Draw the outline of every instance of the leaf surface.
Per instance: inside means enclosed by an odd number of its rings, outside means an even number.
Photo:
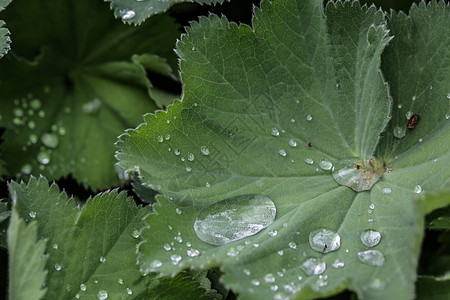
[[[177,3],[186,2],[193,2],[203,4],[210,4],[223,3],[224,0],[136,0],[108,0],[106,1],[111,2],[110,6],[114,11],[114,15],[118,18],[122,19],[122,21],[126,23],[138,25],[145,21],[148,18],[154,15],[165,12],[167,10],[173,5]]]
[[[47,271],[44,269],[48,258],[45,254],[46,242],[42,239],[38,239],[38,226],[36,222],[32,222],[28,224],[20,217],[18,213],[13,210],[7,235],[8,242],[9,264],[9,299],[26,299],[35,300],[42,299],[47,291],[44,287]]]
[[[119,181],[114,169],[113,142],[123,129],[140,123],[142,114],[154,111],[158,106],[162,107],[172,95],[167,95],[152,86],[146,76],[146,68],[166,76],[173,76],[172,71],[176,66],[176,60],[172,49],[178,33],[178,26],[168,16],[158,16],[138,28],[127,26],[112,17],[105,3],[87,0],[62,2],[53,0],[47,2],[16,0],[2,14],[15,38],[13,53],[0,62],[0,96],[2,107],[0,126],[7,127],[2,148],[4,160],[8,162],[7,169],[11,174],[42,174],[54,180],[71,173],[76,180],[95,189],[117,185]]]
[[[347,187],[337,185],[328,166],[348,157],[367,159],[379,152],[379,158],[382,162],[386,154],[375,150],[390,118],[391,100],[379,67],[382,50],[389,41],[383,13],[374,8],[360,7],[358,3],[345,2],[329,3],[324,9],[319,1],[278,1],[262,1],[253,18],[253,28],[229,23],[226,19],[212,16],[192,25],[177,46],[177,52],[181,59],[181,74],[184,87],[182,102],[175,102],[167,111],[145,116],[146,123],[120,137],[117,156],[123,168],[139,171],[144,183],[160,192],[154,214],[147,218],[148,228],[143,231],[144,242],[139,248],[139,263],[142,270],[159,272],[163,275],[175,274],[188,267],[203,269],[218,266],[224,271],[223,282],[245,299],[259,299],[288,298],[309,299],[327,296],[349,288],[365,299],[412,299],[425,213],[449,203],[445,201],[430,201],[425,206],[415,191],[417,185],[429,192],[443,188],[448,181],[448,147],[439,148],[441,164],[421,164],[421,159],[429,149],[424,142],[417,160],[410,156],[411,167],[407,172],[394,166],[399,160],[391,161],[393,170],[384,174],[370,191],[356,193]],[[255,235],[215,247],[197,238],[194,226],[199,212],[222,200],[246,194],[260,194],[270,198],[276,205],[276,221]],[[340,249],[325,254],[312,249],[309,240],[311,232],[321,228],[332,230],[340,235]],[[362,263],[359,252],[377,249],[385,260],[378,266]],[[310,276],[301,267],[310,257],[326,264],[325,272]],[[381,241],[372,248],[362,243],[361,235],[369,229],[381,234]],[[429,10],[447,14],[442,5],[433,3],[430,8],[414,8],[418,16],[429,14]],[[446,136],[446,132],[441,130],[434,134]],[[439,98],[438,106],[449,99]],[[392,28],[394,36],[403,34]]]
[[[9,33],[10,33],[8,29],[3,27],[5,24],[4,20],[0,20],[0,58],[1,58],[9,51],[10,47],[11,39],[10,41]],[[10,0],[0,0],[0,12],[5,9],[5,7],[12,1]]]

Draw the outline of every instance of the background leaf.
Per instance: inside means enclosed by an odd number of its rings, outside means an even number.
[[[223,3],[224,0],[161,0],[146,0],[142,1],[128,0],[108,0],[106,1],[111,2],[110,6],[114,11],[114,15],[118,18],[122,19],[122,21],[131,24],[139,25],[148,18],[152,16],[166,11],[171,6],[177,3],[186,2],[194,2],[202,4],[208,4]]]
[[[44,287],[47,272],[44,268],[49,256],[44,255],[46,244],[44,240],[38,238],[38,227],[36,222],[32,222],[27,225],[22,218],[20,218],[17,212],[13,210],[8,231],[9,270],[9,299],[27,299],[34,300],[42,299],[47,291]]]
[[[450,288],[449,275],[440,277],[426,276],[420,276],[417,283],[417,299],[429,300],[448,299],[450,296]]]
[[[7,168],[10,174],[43,174],[53,179],[72,174],[77,181],[96,189],[117,185],[119,181],[114,169],[112,143],[123,129],[138,124],[143,114],[167,103],[167,98],[175,96],[165,94],[152,86],[147,77],[146,67],[170,77],[177,64],[172,49],[178,33],[178,26],[168,16],[158,16],[138,28],[129,27],[114,19],[111,15],[106,4],[96,1],[81,0],[64,2],[53,0],[47,2],[16,0],[2,14],[15,38],[13,54],[0,61],[0,98],[3,104],[0,125],[7,128],[2,146],[3,157],[8,163]]]

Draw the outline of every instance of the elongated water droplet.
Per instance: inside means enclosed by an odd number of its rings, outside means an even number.
[[[362,232],[360,237],[361,241],[365,246],[369,247],[373,247],[379,244],[379,243],[381,239],[381,234],[377,231],[372,230],[368,230],[363,232]]]
[[[345,262],[339,259],[336,259],[332,265],[333,267],[337,269],[339,268],[343,268],[345,266]]]
[[[319,163],[320,168],[324,170],[330,170],[332,167],[333,166],[332,163],[326,160],[321,160]]]
[[[46,146],[50,148],[55,148],[58,146],[59,140],[58,136],[56,134],[52,133],[44,133],[40,138],[42,143]]]
[[[383,265],[385,260],[384,256],[380,251],[376,250],[365,250],[367,251],[358,252],[358,257],[360,261],[366,264],[373,266],[381,266]]]
[[[382,190],[382,194],[386,195],[391,193],[392,191],[392,189],[387,187],[388,188],[383,188]]]
[[[344,159],[336,163],[333,167],[332,171],[332,175],[336,182],[343,186],[347,186],[358,192],[368,190],[370,190],[375,183],[379,180],[384,171],[383,163],[378,162],[373,158],[369,160],[348,159]]]
[[[271,135],[276,137],[277,136],[281,135],[280,134],[278,129],[277,128],[273,128],[271,131]]]
[[[309,236],[309,242],[312,249],[318,252],[325,253],[338,250],[340,247],[340,236],[333,231],[325,228],[321,228],[311,232]]]
[[[108,294],[107,291],[103,290],[100,290],[97,295],[97,298],[100,300],[104,300],[108,298]]]
[[[186,252],[189,257],[196,257],[201,255],[200,251],[196,249],[190,248],[192,249],[188,249]]]
[[[314,258],[309,258],[304,261],[300,267],[307,275],[319,275],[325,272],[326,268],[326,263],[319,260],[320,259]]]
[[[162,266],[163,265],[161,261],[157,260],[155,260],[150,263],[150,267],[153,271],[154,270]]]
[[[310,165],[314,163],[314,160],[311,158],[305,158],[304,162],[305,160],[305,163],[310,164]]]
[[[393,133],[394,137],[399,138],[399,139],[404,137],[406,134],[406,127],[405,127],[398,126],[393,129]]]
[[[221,245],[253,235],[272,224],[275,219],[276,211],[275,205],[271,199],[262,195],[242,195],[220,201],[211,205],[200,212],[195,220],[194,227],[195,232],[200,239],[205,242],[214,245]]]
[[[122,20],[129,20],[135,17],[136,14],[135,11],[127,9],[122,9],[124,10],[120,10],[119,12],[122,18]]]
[[[100,109],[102,105],[102,102],[97,98],[93,99],[93,100],[82,105],[82,111],[86,114],[93,114],[97,113]]]

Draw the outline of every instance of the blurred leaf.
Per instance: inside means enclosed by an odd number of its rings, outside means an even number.
[[[441,277],[425,276],[419,276],[417,283],[417,299],[422,300],[446,300],[450,298],[450,273]]]
[[[1,58],[9,51],[10,47],[11,39],[10,41],[9,33],[10,33],[8,29],[3,27],[5,24],[4,20],[0,20],[0,58]],[[12,1],[10,0],[0,0],[0,12],[5,9],[5,7]],[[1,171],[0,174],[1,176]]]

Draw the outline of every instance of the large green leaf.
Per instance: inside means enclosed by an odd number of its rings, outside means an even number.
[[[381,134],[389,120],[391,102],[379,68],[381,52],[388,41],[383,13],[373,8],[361,7],[357,2],[329,3],[323,11],[321,1],[298,1],[277,0],[262,2],[253,19],[253,28],[229,23],[226,19],[212,16],[192,25],[176,48],[181,60],[181,74],[184,87],[183,101],[171,105],[167,111],[145,116],[145,124],[120,136],[117,157],[124,168],[139,171],[144,183],[161,192],[154,214],[147,218],[149,228],[142,231],[146,242],[139,247],[139,263],[143,270],[157,271],[164,275],[174,274],[189,266],[201,269],[220,265],[224,271],[223,282],[245,299],[285,299],[295,294],[300,300],[330,295],[347,288],[365,299],[413,299],[417,260],[423,234],[424,214],[449,202],[422,202],[414,192],[420,192],[418,185],[426,191],[441,189],[449,179],[448,131],[429,128],[425,131],[440,137],[441,147],[433,151],[425,140],[410,157],[408,170],[400,168],[400,159],[391,162],[392,167],[370,191],[358,193],[335,182],[325,160],[335,164],[342,159],[356,156],[367,160],[374,154]],[[193,229],[199,211],[220,200],[245,194],[262,194],[272,199],[276,206],[276,221],[258,234],[215,247],[200,240]],[[309,234],[320,228],[326,228],[340,234],[340,250],[323,254],[310,248]],[[370,228],[381,233],[381,242],[373,248],[381,252],[385,262],[378,266],[363,264],[357,253],[370,249],[361,242],[360,235]],[[429,7],[413,8],[411,18],[400,18],[412,24],[417,17],[437,26],[436,31],[445,30],[443,19],[448,18],[448,7],[434,3]],[[319,276],[309,276],[300,267],[310,256],[326,263],[326,271]],[[440,164],[422,163],[424,152],[440,158]],[[445,97],[433,99],[440,110],[449,102]],[[446,49],[435,55],[446,62],[449,57]],[[405,34],[392,26],[392,36]],[[378,161],[391,160],[383,151]],[[427,65],[427,73],[442,71]],[[224,223],[221,229],[230,230],[233,225]],[[421,119],[416,128],[428,126]],[[403,45],[391,44],[394,50]]]
[[[424,300],[445,300],[450,298],[450,274],[439,277],[427,276],[419,276],[417,284],[417,299]]]
[[[26,299],[34,300],[42,299],[46,292],[46,288],[43,288],[47,273],[44,268],[48,258],[45,253],[46,242],[41,239],[37,242],[38,236],[38,227],[36,222],[32,222],[28,225],[19,217],[18,213],[13,210],[13,212],[8,230],[9,273],[9,299],[13,300]]]
[[[202,4],[212,4],[221,3],[225,0],[104,0],[110,2],[111,7],[114,11],[114,15],[118,18],[122,19],[122,21],[131,24],[140,24],[148,18],[152,16],[166,11],[171,6],[177,3],[184,2],[194,2]]]
[[[3,27],[5,23],[4,22],[3,20],[0,20],[0,58],[1,58],[10,50],[10,46],[11,40],[9,36],[9,32],[10,33],[8,29]],[[12,1],[10,0],[0,0],[0,12],[5,9],[5,7]]]
[[[7,169],[10,173],[43,174],[52,179],[72,173],[75,179],[96,189],[117,185],[119,181],[114,171],[113,143],[118,135],[127,127],[134,126],[140,122],[142,114],[153,111],[170,96],[152,86],[146,76],[146,68],[166,76],[176,67],[176,59],[172,49],[178,34],[178,26],[168,16],[158,16],[136,29],[115,20],[108,10],[108,5],[99,1],[80,0],[60,1],[16,0],[0,15],[6,20],[14,38],[13,54],[0,61],[0,98],[2,105],[0,126],[8,128],[4,134],[3,157],[8,163]]]

